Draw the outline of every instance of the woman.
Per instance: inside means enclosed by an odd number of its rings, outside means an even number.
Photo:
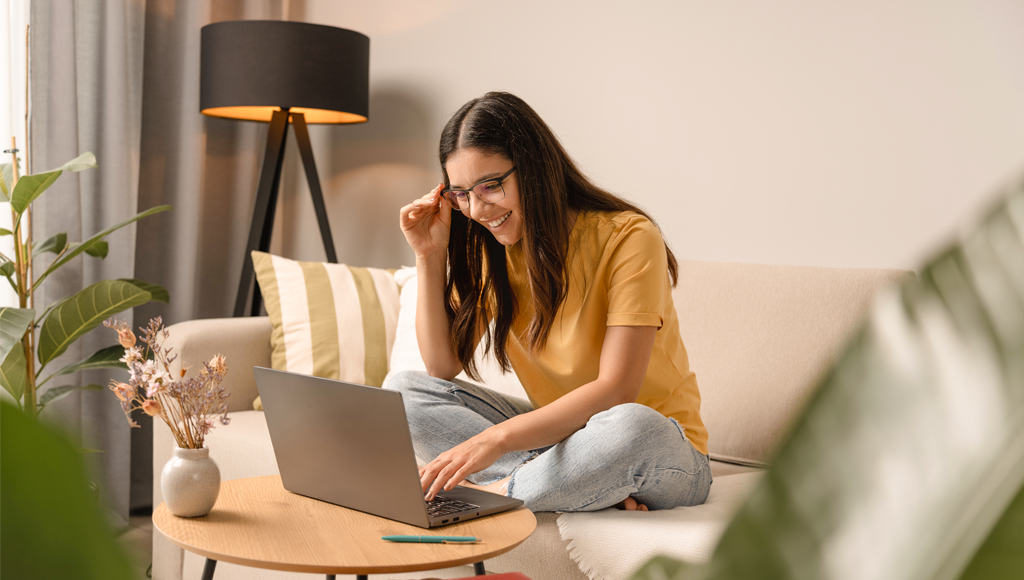
[[[427,373],[406,372],[395,375],[389,386],[402,391],[418,455],[433,459],[419,472],[427,500],[465,480],[522,500],[533,511],[589,511],[615,506],[627,509],[662,509],[704,503],[711,484],[705,429],[699,415],[700,397],[679,333],[671,292],[677,277],[677,262],[647,213],[596,186],[583,176],[545,123],[524,101],[508,93],[489,93],[464,105],[445,126],[438,150],[445,183],[400,210],[401,227],[416,256],[418,279],[416,333]],[[473,356],[480,339],[505,371],[514,370],[530,398],[531,404],[453,378],[462,370],[479,379]]]

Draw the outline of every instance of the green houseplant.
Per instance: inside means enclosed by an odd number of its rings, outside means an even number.
[[[53,379],[83,370],[105,368],[126,368],[121,345],[104,348],[83,360],[65,366],[42,377],[43,370],[77,340],[114,314],[154,300],[169,302],[168,292],[162,287],[133,279],[104,280],[91,285],[72,295],[56,301],[40,313],[34,308],[33,295],[50,275],[83,253],[103,260],[108,252],[107,235],[144,217],[171,209],[168,205],[157,206],[137,214],[97,233],[83,242],[69,242],[66,233],[57,233],[38,243],[33,243],[29,226],[32,204],[65,172],[75,172],[97,167],[93,153],[85,153],[54,170],[18,178],[17,166],[12,163],[1,165],[0,200],[11,204],[13,230],[0,229],[0,235],[14,237],[14,257],[0,254],[0,271],[18,294],[19,307],[0,307],[0,383],[28,415],[35,416],[48,404],[78,389],[101,390],[101,385],[67,385],[43,387]],[[32,271],[33,260],[46,253],[56,254],[54,261],[37,275]]]

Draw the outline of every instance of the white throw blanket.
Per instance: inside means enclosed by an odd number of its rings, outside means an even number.
[[[752,472],[715,477],[707,500],[703,505],[650,512],[638,512],[610,509],[594,512],[562,513],[557,520],[562,539],[569,543],[568,547],[571,557],[591,580],[623,580],[654,556],[663,555],[695,563],[703,563],[709,561],[727,524],[744,499],[750,494],[763,472]]]

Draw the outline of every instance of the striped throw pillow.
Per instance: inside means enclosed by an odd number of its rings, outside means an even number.
[[[257,279],[272,326],[272,368],[380,387],[388,371],[388,362],[395,338],[399,308],[399,290],[392,271],[318,262],[299,262],[254,250],[252,255]]]

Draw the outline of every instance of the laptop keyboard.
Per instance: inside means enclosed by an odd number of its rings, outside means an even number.
[[[479,508],[480,506],[456,500],[449,499],[441,496],[437,496],[432,500],[426,502],[429,517],[437,517]]]

